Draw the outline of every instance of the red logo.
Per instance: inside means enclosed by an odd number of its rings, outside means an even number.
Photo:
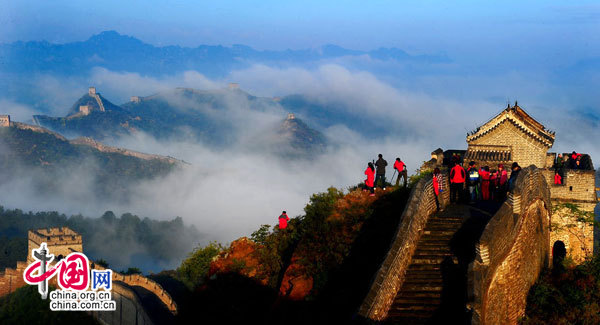
[[[32,256],[36,261],[30,264],[25,270],[23,275],[25,282],[31,285],[38,285],[38,290],[45,300],[48,292],[47,284],[47,280],[58,274],[57,283],[63,290],[72,289],[70,290],[82,291],[87,289],[89,285],[89,263],[87,257],[82,253],[75,252],[70,254],[62,260],[57,262],[51,269],[47,269],[49,264],[55,257],[47,252],[46,243],[42,243],[39,249],[33,249]]]

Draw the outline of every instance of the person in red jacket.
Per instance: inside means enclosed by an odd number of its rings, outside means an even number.
[[[283,211],[281,215],[279,217],[279,229],[286,229],[288,224],[289,218],[286,213],[286,211]]]
[[[479,170],[480,178],[481,176],[481,181],[482,199],[485,200],[489,200],[490,198],[490,180],[491,176],[489,166],[484,166],[483,168]]]
[[[443,176],[439,168],[435,168],[433,174],[433,183],[434,195],[436,203],[437,210],[440,211],[440,207],[439,194],[444,191],[443,190]]]
[[[508,176],[507,172],[504,168],[503,164],[499,164],[498,167],[496,183],[497,181],[497,191],[496,196],[495,196],[498,201],[504,201],[506,198],[506,194],[508,190]]]
[[[555,170],[554,180],[554,184],[557,185],[562,185],[562,178],[557,170],[556,172]]]
[[[396,158],[396,160],[393,166],[393,168],[397,170],[398,172],[398,177],[395,185],[397,186],[399,185],[400,177],[404,178],[403,179],[403,186],[406,187],[407,185],[407,174],[406,165],[400,158]]]
[[[365,184],[367,188],[370,192],[370,196],[374,196],[374,188],[375,170],[374,166],[370,161],[367,168],[364,173],[367,177],[366,181],[365,179]]]
[[[464,168],[458,163],[456,161],[450,173],[450,202],[456,202],[463,197],[464,186],[466,178],[466,174]]]

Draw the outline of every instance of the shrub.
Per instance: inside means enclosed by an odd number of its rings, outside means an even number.
[[[216,242],[212,242],[203,248],[198,247],[192,252],[188,256],[181,264],[177,271],[179,279],[186,284],[189,288],[193,288],[203,283],[204,280],[209,271],[210,263],[214,257],[220,253],[223,249],[222,245]]]

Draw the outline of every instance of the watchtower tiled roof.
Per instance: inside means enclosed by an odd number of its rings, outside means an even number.
[[[469,143],[487,134],[495,129],[500,125],[507,122],[512,124],[530,137],[549,148],[553,145],[555,138],[555,133],[547,129],[540,123],[533,118],[515,103],[515,106],[511,107],[510,105],[499,114],[486,123],[467,135],[467,142]]]

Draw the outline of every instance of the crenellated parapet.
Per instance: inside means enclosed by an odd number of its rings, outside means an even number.
[[[436,212],[435,196],[431,176],[421,179],[412,189],[406,206],[401,216],[401,220],[392,245],[389,250],[384,261],[376,275],[369,292],[359,309],[359,315],[366,318],[377,321],[383,321],[386,317],[396,295],[403,284],[407,270],[412,261],[413,256],[430,216]],[[440,194],[441,204],[446,205],[449,201],[449,191],[445,191]],[[449,188],[448,179],[444,176],[444,188]]]
[[[550,191],[541,170],[531,166],[522,170],[517,178],[515,188],[486,227],[476,247],[476,257],[469,267],[469,296],[473,313],[472,324],[516,324],[525,311],[527,295],[530,287],[534,284],[543,268],[549,266],[550,250],[550,225],[552,214]]]

